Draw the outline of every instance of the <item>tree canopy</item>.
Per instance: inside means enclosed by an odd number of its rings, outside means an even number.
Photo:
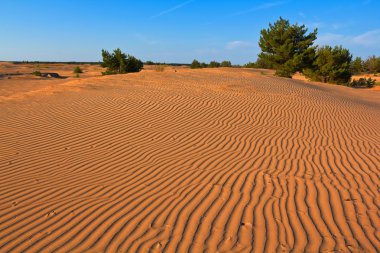
[[[259,55],[260,61],[265,65],[273,66],[276,70],[276,75],[286,77],[290,77],[297,71],[301,71],[305,68],[311,65],[314,60],[315,54],[315,48],[313,44],[317,37],[317,29],[310,33],[307,33],[308,29],[303,25],[300,26],[296,24],[291,25],[289,21],[281,18],[273,24],[269,23],[269,28],[261,30],[261,35],[259,45],[262,51]]]
[[[316,59],[311,68],[304,71],[305,75],[313,80],[341,84],[345,84],[349,82],[351,78],[351,64],[352,56],[349,51],[341,46],[336,46],[333,48],[330,46],[324,46],[317,49],[316,55]]]
[[[143,67],[143,62],[133,56],[124,53],[118,48],[111,53],[103,49],[102,51],[102,55],[103,61],[101,65],[107,68],[107,71],[102,74],[118,74],[134,72],[139,72]]]

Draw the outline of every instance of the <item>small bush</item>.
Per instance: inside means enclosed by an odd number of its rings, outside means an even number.
[[[79,73],[76,73],[76,76],[74,77],[79,78],[80,77]]]
[[[201,68],[205,68],[209,67],[207,63],[203,62],[201,64]]]
[[[77,74],[83,73],[83,70],[78,66],[76,66],[73,71],[76,75]]]
[[[222,62],[221,62],[220,66],[223,67],[232,67],[232,65],[230,61],[224,61]]]
[[[354,79],[350,84],[350,87],[359,88],[364,87],[371,88],[375,85],[376,81],[370,78],[366,79],[367,78],[360,78],[357,80]]]
[[[215,61],[211,61],[208,66],[210,68],[217,68],[221,66],[221,64],[219,62]]]
[[[190,67],[193,69],[202,68],[201,63],[198,61],[194,59]]]
[[[31,73],[36,76],[41,76],[42,75],[40,71],[35,71]]]

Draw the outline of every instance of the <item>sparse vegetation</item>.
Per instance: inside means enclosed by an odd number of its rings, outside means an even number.
[[[83,73],[83,70],[78,66],[76,66],[73,71],[73,73],[78,74]]]
[[[75,77],[77,78],[81,78],[80,77],[79,73],[76,73]]]
[[[36,76],[41,76],[42,75],[40,71],[37,70],[31,73]]]
[[[376,81],[370,78],[366,79],[367,78],[360,78],[357,80],[353,80],[350,84],[349,86],[351,87],[358,88],[363,87],[372,88],[376,83]]]
[[[104,50],[102,50],[102,56],[103,58],[102,67],[106,67],[108,69],[104,72],[102,72],[103,75],[116,74],[120,74],[134,72],[139,72],[143,67],[143,62],[133,56],[123,53],[119,48],[113,51],[113,53],[109,53],[108,51]]]

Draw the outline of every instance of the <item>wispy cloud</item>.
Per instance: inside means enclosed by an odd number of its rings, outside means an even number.
[[[231,16],[238,16],[246,14],[257,11],[261,10],[268,9],[283,5],[287,3],[287,1],[277,1],[275,2],[271,2],[265,3],[249,9],[240,11],[232,14]]]
[[[320,44],[337,45],[335,44],[342,45],[352,45],[365,47],[369,47],[380,48],[380,29],[376,29],[378,30],[373,30],[354,36],[344,35],[340,34],[328,33],[322,35],[318,37],[317,43]]]
[[[243,41],[235,40],[237,41],[232,41],[227,43],[225,47],[225,49],[229,50],[242,49],[248,49],[253,48],[257,45],[251,42]]]
[[[154,19],[167,14],[175,11],[195,1],[196,0],[190,0],[188,1],[187,1],[175,6],[160,12],[160,13],[157,14],[152,16],[151,18],[150,16],[150,19]]]

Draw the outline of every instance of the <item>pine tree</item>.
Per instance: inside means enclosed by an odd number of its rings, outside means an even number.
[[[342,46],[336,46],[333,48],[329,46],[324,46],[317,49],[316,56],[316,60],[311,68],[304,72],[306,76],[313,80],[317,81],[321,81],[327,83],[347,84],[351,78],[351,64],[352,56],[348,49],[342,48]]]
[[[261,30],[261,35],[259,45],[262,51],[259,55],[259,59],[267,65],[272,65],[276,70],[276,75],[286,77],[290,77],[297,71],[301,71],[311,65],[315,56],[315,48],[313,44],[316,39],[317,29],[307,35],[308,29],[303,25],[300,26],[296,24],[292,25],[286,20],[280,17],[280,19],[273,24],[269,23],[269,28]]]
[[[141,60],[139,60],[133,56],[123,53],[118,47],[112,54],[105,50],[102,50],[102,55],[103,61],[101,65],[107,68],[107,71],[102,73],[105,74],[114,74],[118,73],[118,74],[134,72],[138,72],[143,68],[143,64]]]
[[[201,68],[201,63],[198,61],[194,59],[191,65],[191,67],[192,69]]]

